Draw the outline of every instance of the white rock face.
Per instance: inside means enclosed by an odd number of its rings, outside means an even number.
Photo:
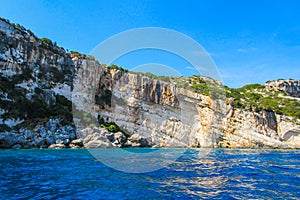
[[[227,116],[227,121],[225,129],[224,139],[222,142],[221,146],[228,147],[258,147],[281,148],[299,148],[300,146],[299,140],[300,132],[299,120],[294,122],[288,117],[276,114],[272,112],[264,111],[260,113],[245,111],[237,109],[238,110],[232,110],[231,114]]]
[[[265,86],[268,90],[283,91],[289,95],[293,97],[297,97],[300,98],[300,80],[278,80],[276,81],[270,81],[265,84]]]
[[[86,80],[81,74],[86,71],[91,71],[96,67],[94,66],[89,70],[88,64],[83,64],[81,72],[77,78],[76,82],[80,87],[73,89],[80,95],[78,107],[83,108],[90,111],[93,116],[98,116],[107,122],[114,122],[129,133],[134,135],[139,134],[148,140],[148,142],[156,147],[259,147],[282,148],[300,148],[299,137],[299,122],[294,122],[287,117],[281,116],[271,112],[263,111],[259,113],[235,109],[231,106],[227,106],[222,99],[212,99],[211,97],[195,93],[186,89],[178,88],[171,83],[155,80],[140,74],[131,73],[127,73],[117,70],[112,70],[108,72],[103,69],[97,69],[100,74],[88,75]],[[101,104],[94,103],[93,95],[96,93],[102,98],[104,92],[95,91],[92,86],[86,87],[88,80],[93,80],[92,85],[97,85],[96,79],[99,79],[98,87],[111,91],[111,98],[108,104],[99,103]]]
[[[6,35],[13,35],[11,34],[15,33],[15,29],[7,23],[1,20],[0,21],[0,29],[5,31]]]
[[[13,127],[17,125],[22,123],[23,121],[24,120],[16,119],[7,119],[3,122],[2,123],[2,119],[0,119],[0,124],[5,124],[10,127]]]
[[[127,73],[117,70],[106,71],[100,66],[94,66],[93,63],[82,62],[75,79],[75,85],[72,97],[77,109],[90,112],[93,116],[98,115],[107,122],[114,122],[131,134],[139,134],[145,138],[150,143],[162,147],[187,147],[192,146],[211,147],[216,146],[221,133],[223,121],[224,106],[222,101],[213,101],[210,97],[198,94],[184,89],[178,88],[173,84],[168,83],[152,79],[141,74]],[[108,89],[111,93],[111,97],[109,103],[99,105],[95,104],[94,95],[100,93],[100,99],[104,97],[101,93]],[[104,88],[103,91],[97,91],[99,87]],[[95,73],[90,73],[96,71]]]
[[[67,98],[67,99],[71,101],[72,99],[72,94],[71,87],[69,85],[65,84],[58,84],[60,85],[56,85],[52,90],[55,94],[58,94],[63,96]]]

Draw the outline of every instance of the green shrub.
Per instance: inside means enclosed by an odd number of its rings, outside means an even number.
[[[118,70],[126,72],[128,72],[128,70],[123,68],[120,66],[118,66],[114,64],[111,65],[107,67],[109,70],[114,70],[112,69],[117,70]]]
[[[150,78],[154,79],[158,79],[158,76],[149,72],[145,72],[147,73],[142,74]]]
[[[106,128],[108,131],[112,132],[116,132],[120,131],[123,132],[121,129],[116,123],[112,122],[108,123],[109,122],[102,122],[104,123],[100,123],[100,127],[102,128]]]
[[[210,93],[208,86],[204,83],[199,83],[192,85],[192,89],[196,92],[200,93],[204,95],[209,95]]]
[[[34,90],[35,93],[38,94],[42,93],[42,90],[39,88],[37,86]]]
[[[50,39],[46,38],[41,38],[42,44],[43,45],[46,47],[52,47],[53,45],[52,41]]]
[[[90,55],[86,55],[86,59],[95,60],[96,60],[94,56]]]
[[[64,78],[65,74],[64,73],[59,71],[56,67],[51,67],[50,66],[49,71],[53,76],[53,79],[51,79],[55,82],[59,82],[62,83],[64,82]]]
[[[91,128],[92,128],[96,126],[97,125],[93,123],[88,126]]]
[[[10,131],[12,129],[10,127],[5,124],[0,124],[0,132]]]
[[[278,97],[279,94],[284,94],[284,92],[279,91],[275,91],[270,92],[266,90],[262,85],[258,84],[253,84],[247,85],[241,88],[226,88],[226,97],[229,98],[229,97],[234,98],[233,106],[237,108],[249,108],[257,112],[264,110],[272,111],[278,114],[283,114],[289,116],[295,117],[296,119],[300,119],[300,104],[299,100],[292,99],[286,98]],[[254,89],[258,89],[264,94],[257,93]]]
[[[118,127],[114,124],[110,125],[107,129],[111,132],[117,132],[118,131]]]
[[[45,99],[41,88],[35,88],[35,93],[30,101],[26,98],[27,90],[23,88],[19,87],[15,87],[14,78],[10,79],[0,76],[1,83],[0,88],[3,92],[8,94],[8,98],[13,100],[7,100],[1,99],[0,101],[2,109],[8,110],[8,112],[2,115],[2,119],[14,118],[18,118],[24,121],[21,126],[30,127],[30,124],[36,124],[37,122],[41,122],[46,121],[51,118],[59,118],[63,119],[63,123],[71,125],[73,121],[72,110],[72,103],[63,96],[59,95],[55,95],[57,101],[52,101],[48,105]]]
[[[71,55],[71,57],[81,57],[84,55],[76,51],[70,51]]]
[[[12,78],[12,82],[16,84],[18,83],[22,83],[23,81],[27,81],[33,78],[32,74],[33,72],[33,71],[30,67],[26,67],[24,68],[23,68],[21,73],[19,74],[14,75]]]
[[[243,91],[247,90],[262,89],[266,88],[262,85],[260,84],[246,84],[248,85],[244,85],[242,88],[242,90],[245,90]]]

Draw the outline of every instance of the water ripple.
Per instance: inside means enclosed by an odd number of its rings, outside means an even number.
[[[102,164],[96,160],[85,149],[69,150],[0,150],[0,199],[143,199],[200,199],[300,199],[300,192],[300,151],[274,150],[238,150],[214,149],[208,152],[204,149],[190,149],[172,164],[158,171],[142,174],[131,174],[117,171]],[[140,149],[132,149],[130,150],[139,153]],[[113,151],[113,149],[105,152]]]

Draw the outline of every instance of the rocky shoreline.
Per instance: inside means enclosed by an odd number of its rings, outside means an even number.
[[[96,127],[90,128],[88,127],[80,131],[76,135],[76,129],[69,125],[62,126],[60,123],[61,120],[57,119],[51,119],[44,125],[37,125],[32,131],[26,128],[22,128],[17,131],[12,131],[0,133],[0,148],[5,149],[9,148],[16,149],[43,148],[110,148],[133,147],[148,147],[152,146],[147,139],[138,134],[134,134],[128,137],[120,131],[116,132],[111,132],[104,128]]]
[[[139,148],[143,147],[160,148],[171,148],[175,146],[169,146],[159,145],[151,143],[149,138],[146,138],[139,134],[127,135],[120,131],[116,132],[109,132],[106,128],[96,127],[88,127],[83,129],[76,134],[76,129],[71,126],[60,126],[60,119],[52,119],[47,122],[45,126],[39,125],[32,130],[24,128],[19,129],[19,131],[13,131],[0,133],[0,149],[20,149],[43,148],[108,148]],[[263,146],[264,149],[299,149],[298,147],[284,146],[278,145],[278,147],[271,146]],[[262,148],[262,146],[249,146],[251,145],[246,143],[243,145],[231,146],[230,148]],[[188,145],[176,146],[176,147],[187,148]],[[228,148],[226,145],[219,145],[223,148]],[[267,136],[265,140],[269,140]],[[252,134],[248,133],[246,134],[250,135]],[[240,141],[241,144],[244,141]]]

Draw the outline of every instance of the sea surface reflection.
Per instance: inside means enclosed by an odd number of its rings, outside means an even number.
[[[43,149],[36,149],[32,150],[0,150],[0,199],[146,199],[204,199],[300,199],[300,150],[267,150],[257,149],[253,150],[219,149],[189,149],[181,156],[171,164],[159,170],[146,173],[126,173],[109,167],[100,162],[85,149],[63,149],[59,150]],[[114,159],[122,159],[116,155],[115,149],[106,149],[101,151],[105,159],[110,155],[114,155]],[[142,154],[148,149],[131,149],[127,151]],[[151,162],[150,156],[143,162]],[[172,149],[168,149],[168,154],[172,153]]]

